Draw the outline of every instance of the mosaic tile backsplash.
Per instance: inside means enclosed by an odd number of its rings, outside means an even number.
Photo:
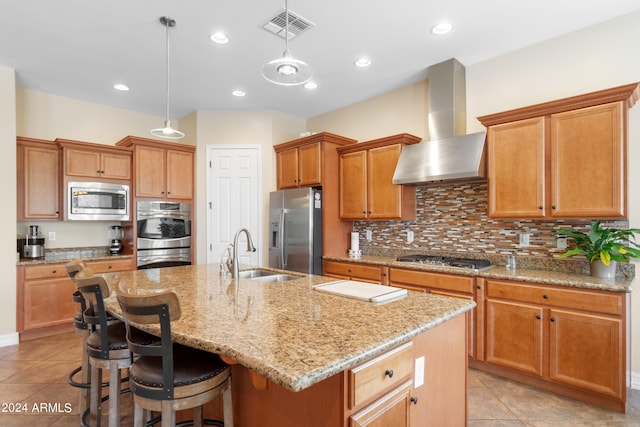
[[[542,261],[550,261],[567,249],[557,249],[557,229],[570,227],[578,231],[587,231],[592,220],[500,220],[487,218],[487,185],[485,181],[476,183],[452,184],[433,186],[420,184],[416,189],[416,203],[417,213],[416,220],[408,221],[359,221],[354,223],[354,231],[360,232],[360,247],[365,254],[380,255],[407,251],[425,253],[463,253],[473,258],[484,257],[499,260],[509,254],[517,255],[519,262],[538,263]],[[628,228],[628,221],[603,221],[603,225],[621,228]],[[520,236],[523,232],[529,234],[529,245],[525,247],[520,246]],[[414,242],[407,243],[407,230],[414,231]],[[586,263],[583,257],[573,257],[565,261],[573,261],[582,264]],[[366,230],[372,230],[372,241],[367,241],[365,237]],[[572,241],[568,239],[568,247],[572,248]],[[585,269],[584,264],[576,269]]]

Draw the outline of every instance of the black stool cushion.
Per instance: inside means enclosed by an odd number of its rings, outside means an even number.
[[[126,331],[125,324],[119,321],[118,322],[110,324],[107,329],[109,346],[108,351],[128,349],[128,345],[126,337]],[[136,342],[146,344],[152,344],[159,341],[159,338],[135,328],[131,328],[131,332],[134,337]],[[100,351],[101,349],[101,335],[102,331],[98,329],[87,338],[87,345],[91,348]]]
[[[229,367],[215,354],[183,346],[178,344],[173,344],[174,368],[174,387],[183,386],[200,382],[214,377],[225,371]],[[130,379],[142,385],[149,387],[163,387],[162,357],[142,356],[134,362],[130,369]]]

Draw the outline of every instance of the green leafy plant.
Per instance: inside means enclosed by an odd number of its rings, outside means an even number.
[[[566,235],[574,240],[576,247],[558,256],[561,258],[582,254],[586,257],[588,261],[601,260],[603,264],[608,266],[612,260],[617,261],[624,262],[631,258],[640,258],[640,245],[635,242],[635,234],[640,233],[640,229],[632,229],[600,228],[600,221],[595,221],[591,226],[588,233],[579,232],[566,229],[562,229],[558,230],[559,234]]]

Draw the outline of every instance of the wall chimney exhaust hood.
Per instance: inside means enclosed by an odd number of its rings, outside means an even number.
[[[405,146],[402,151],[393,178],[393,184],[414,184],[450,181],[476,181],[486,179],[485,145],[486,131],[466,135],[466,112],[465,69],[457,60],[453,58],[428,68],[427,76],[429,83],[429,111],[428,122],[430,139],[416,144]]]

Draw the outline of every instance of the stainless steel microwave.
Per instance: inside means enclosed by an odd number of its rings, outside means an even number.
[[[71,220],[83,220],[126,221],[130,219],[129,186],[109,183],[91,182],[68,182],[68,195],[67,214],[66,219]]]

